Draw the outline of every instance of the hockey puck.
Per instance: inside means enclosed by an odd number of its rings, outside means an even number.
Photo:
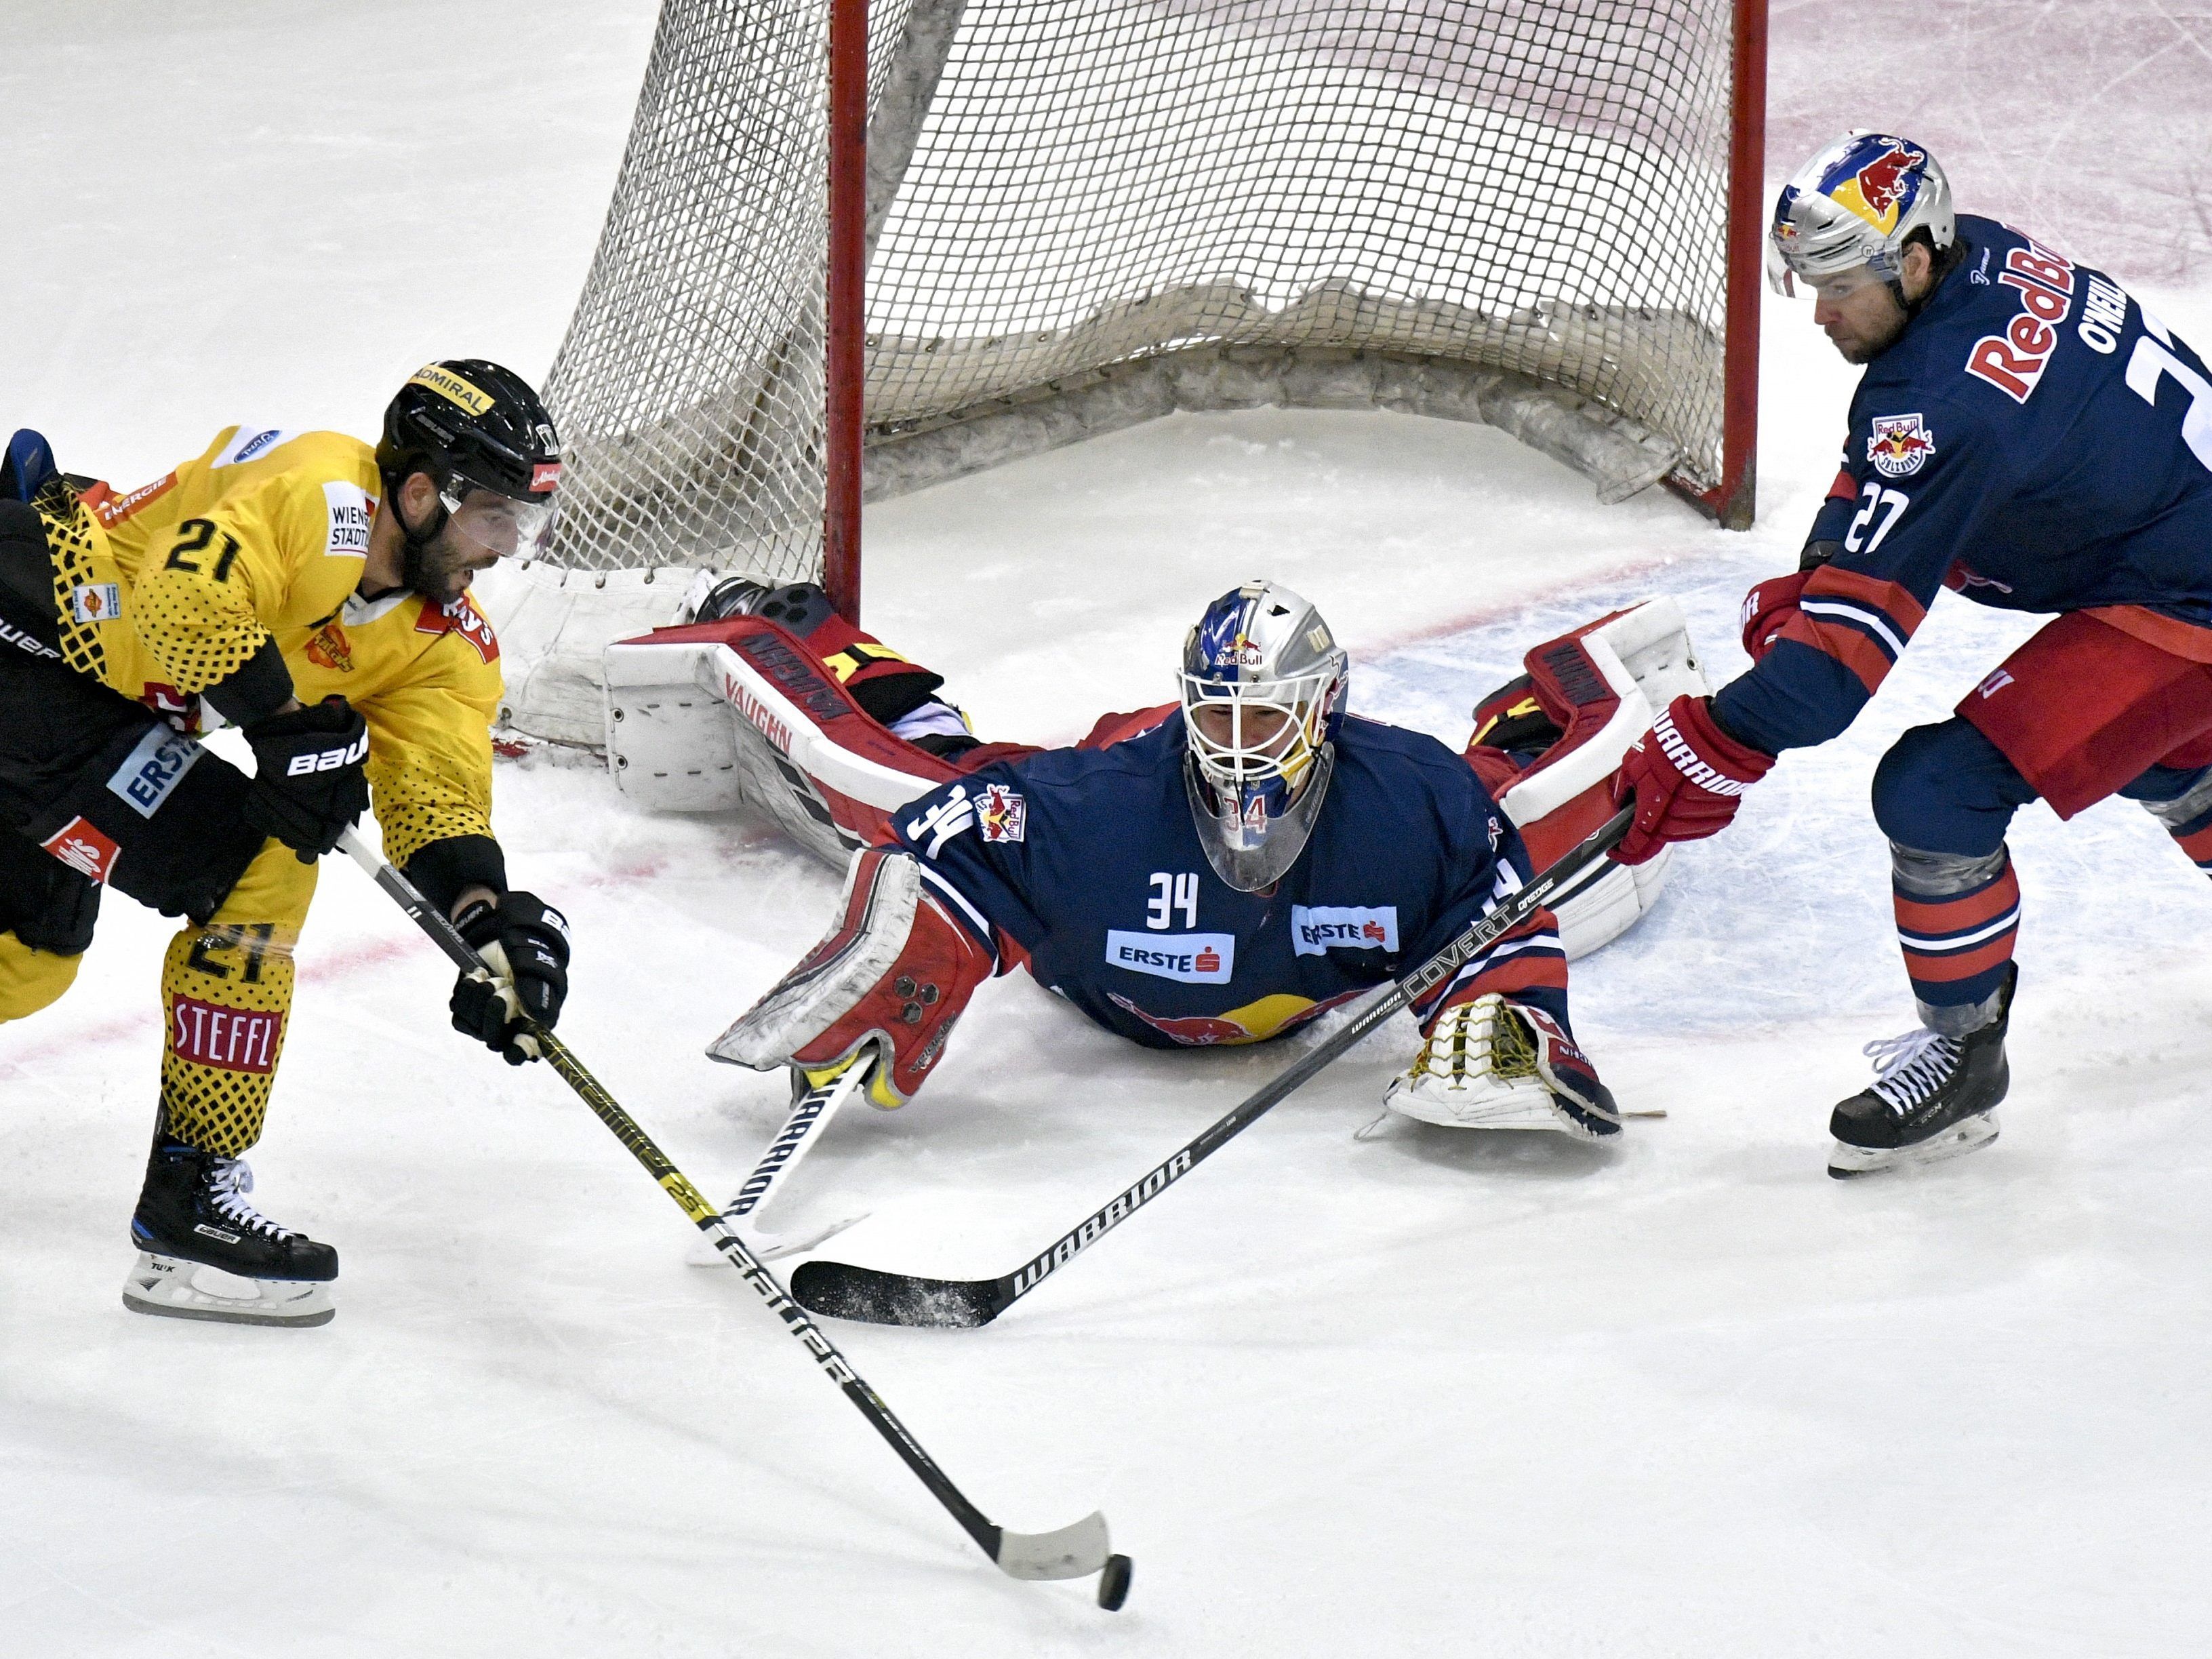
[[[1123,1554],[1110,1555],[1101,1573],[1097,1590],[1097,1605],[1109,1611],[1121,1609],[1126,1601],[1131,1584],[1133,1565],[1131,1558]]]

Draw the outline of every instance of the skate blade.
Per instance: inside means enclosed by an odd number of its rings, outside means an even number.
[[[1964,1119],[1936,1136],[1910,1146],[1893,1149],[1872,1149],[1852,1146],[1838,1141],[1832,1147],[1827,1172],[1837,1179],[1850,1179],[1867,1175],[1917,1167],[1960,1156],[1986,1146],[1998,1138],[2000,1128],[1993,1114],[1981,1114]]]
[[[867,1218],[873,1212],[864,1212],[815,1227],[801,1228],[787,1233],[775,1233],[757,1229],[729,1218],[724,1218],[746,1247],[757,1258],[764,1261],[811,1250]],[[687,1254],[687,1262],[694,1267],[712,1267],[729,1265],[729,1260],[708,1234],[701,1233]]]
[[[122,1289],[122,1300],[131,1311],[159,1316],[246,1324],[304,1328],[325,1325],[336,1317],[331,1284],[326,1281],[255,1279],[176,1257],[141,1252]]]

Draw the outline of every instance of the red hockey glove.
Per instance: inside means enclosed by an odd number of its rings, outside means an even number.
[[[1754,662],[1761,661],[1789,623],[1798,615],[1798,602],[1802,590],[1813,572],[1806,570],[1761,580],[1747,592],[1741,606],[1741,644]]]
[[[1734,817],[1743,790],[1771,770],[1773,757],[1739,743],[1723,732],[1711,715],[1710,698],[1680,696],[1628,751],[1613,781],[1613,798],[1616,806],[1635,798],[1636,819],[1613,856],[1620,863],[1633,865],[1647,861],[1666,843],[1714,836]]]

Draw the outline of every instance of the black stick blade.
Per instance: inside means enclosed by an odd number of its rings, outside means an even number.
[[[792,1276],[791,1294],[808,1311],[828,1317],[881,1324],[940,1328],[972,1328],[989,1323],[1013,1299],[994,1280],[955,1281],[897,1274],[830,1261],[816,1260],[801,1264]]]

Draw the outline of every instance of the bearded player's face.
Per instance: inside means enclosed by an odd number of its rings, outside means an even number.
[[[1815,299],[1814,319],[1845,360],[1855,364],[1869,363],[1896,343],[1911,319],[1904,301],[1915,307],[1933,291],[1936,281],[1932,246],[1921,241],[1906,246],[1900,262],[1895,288],[1866,264],[1809,282]]]
[[[414,590],[435,605],[449,604],[467,590],[476,573],[497,562],[500,555],[467,538],[449,521],[422,550],[420,575]]]
[[[496,562],[501,553],[465,533],[466,526],[457,521],[450,509],[446,509],[446,522],[422,548],[413,590],[434,605],[449,604],[466,591],[477,572]],[[403,523],[422,523],[441,509],[441,494],[428,475],[420,472],[411,475],[403,486],[401,501],[406,510]]]
[[[1813,284],[1816,302],[1813,319],[1846,361],[1857,365],[1869,362],[1895,343],[1910,320],[1889,285],[1863,266],[1854,271]]]

